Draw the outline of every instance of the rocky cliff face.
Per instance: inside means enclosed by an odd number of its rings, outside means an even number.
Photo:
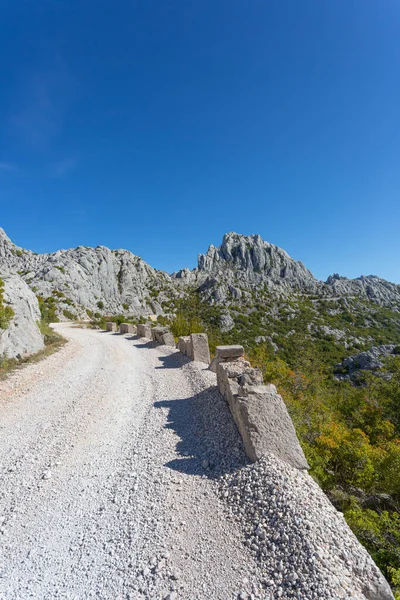
[[[381,305],[400,308],[400,286],[375,276],[363,276],[352,280],[335,274],[329,277],[326,282],[318,281],[302,263],[293,259],[282,249],[265,241],[258,235],[244,236],[232,232],[225,235],[219,248],[211,245],[206,254],[200,254],[198,258],[198,267],[192,271],[185,269],[173,276],[180,282],[199,286],[205,297],[218,303],[224,303],[231,298],[235,300],[240,299],[253,290],[262,288],[279,295],[293,292],[318,295],[329,298],[342,297],[361,298]]]
[[[37,352],[44,348],[44,344],[43,337],[38,326],[41,317],[38,302],[35,294],[31,291],[26,283],[18,275],[6,273],[0,273],[4,284],[4,301],[13,309],[14,315],[8,327],[4,330],[0,329],[0,357],[4,356],[8,358],[20,358]]]
[[[0,265],[19,273],[37,295],[44,297],[52,296],[54,289],[61,293],[59,305],[61,317],[64,309],[82,317],[86,316],[86,309],[93,311],[103,310],[109,314],[127,312],[137,315],[162,312],[160,302],[174,294],[174,286],[170,276],[154,269],[140,258],[125,250],[111,250],[103,246],[92,248],[80,246],[74,249],[58,251],[54,253],[39,255],[15,246],[2,230],[0,230]]]
[[[352,280],[335,274],[329,277],[326,282],[320,289],[327,290],[332,296],[353,297],[359,297],[384,306],[400,306],[400,285],[392,283],[373,275],[363,276]]]

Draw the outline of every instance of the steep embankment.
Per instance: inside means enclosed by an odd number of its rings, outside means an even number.
[[[387,585],[372,562],[320,490],[309,477],[271,457],[254,468],[246,463],[242,445],[227,406],[215,387],[215,375],[197,363],[189,363],[173,349],[153,347],[152,343],[97,331],[60,327],[72,342],[38,367],[32,365],[0,384],[0,455],[2,490],[0,502],[4,554],[1,561],[0,595],[6,600],[32,598],[145,598],[198,599],[270,598],[384,600],[392,598]]]

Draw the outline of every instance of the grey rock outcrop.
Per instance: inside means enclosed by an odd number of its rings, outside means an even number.
[[[400,304],[400,285],[387,281],[374,275],[365,276],[361,276],[355,279],[350,279],[334,274],[328,278],[323,288],[330,291],[333,296],[358,297],[368,300],[380,305],[389,306],[396,306]]]
[[[337,378],[344,379],[344,378],[355,379],[358,373],[365,370],[375,373],[379,371],[384,365],[384,360],[387,356],[400,354],[400,348],[395,345],[391,344],[389,345],[374,346],[370,350],[348,357],[342,362],[335,365],[334,369]]]
[[[49,254],[39,255],[14,245],[1,228],[0,230],[0,267],[20,274],[30,287],[34,288],[37,295],[44,297],[51,296],[54,289],[60,292],[72,303],[78,316],[82,316],[86,309],[114,314],[128,312],[138,316],[153,313],[162,314],[161,302],[176,295],[174,283],[169,275],[154,269],[144,261],[127,250],[111,250],[103,246],[92,248],[80,246],[74,249],[62,250]],[[154,290],[158,292],[156,300],[154,296]]]
[[[1,278],[4,282],[4,301],[11,307],[14,312],[14,316],[11,320],[9,326],[4,330],[0,329],[0,357],[5,356],[9,358],[22,358],[40,351],[44,348],[44,339],[38,326],[41,318],[38,302],[36,297],[25,282],[17,275],[2,272]]]
[[[121,313],[145,316],[163,314],[163,303],[184,295],[186,289],[197,289],[206,301],[227,306],[221,317],[220,327],[224,331],[230,331],[235,325],[229,309],[230,305],[245,303],[260,289],[278,297],[296,294],[311,294],[327,298],[359,298],[400,311],[400,286],[372,275],[350,280],[335,274],[329,277],[326,282],[318,281],[302,263],[293,259],[282,249],[265,241],[258,235],[246,236],[231,232],[226,234],[219,249],[211,244],[206,254],[199,254],[198,267],[192,270],[186,268],[171,275],[154,269],[139,257],[126,250],[111,250],[103,246],[92,248],[81,246],[74,249],[62,250],[49,254],[37,254],[14,245],[0,228],[0,269],[18,273],[39,296],[49,297],[54,290],[64,295],[58,298],[60,315],[68,311],[79,317],[87,318],[86,311],[114,314]]]

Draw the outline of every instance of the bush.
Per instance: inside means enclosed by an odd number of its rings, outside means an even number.
[[[75,320],[75,315],[70,311],[66,309],[63,310],[63,315],[68,319],[72,321]]]
[[[10,306],[4,305],[4,282],[0,278],[0,329],[7,329],[13,316],[14,316],[14,312]]]
[[[97,306],[100,310],[104,309],[104,302],[100,300],[100,301],[97,302]]]

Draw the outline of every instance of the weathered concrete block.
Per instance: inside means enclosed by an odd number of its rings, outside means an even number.
[[[164,345],[169,346],[175,348],[175,341],[173,336],[171,332],[168,331],[161,335],[161,343]]]
[[[179,338],[177,345],[178,350],[184,355],[188,355],[189,346],[190,342],[190,336],[183,336]]]
[[[117,330],[117,324],[113,322],[107,322],[106,325],[106,331],[109,332],[116,332]]]
[[[166,327],[157,326],[152,328],[152,337],[153,341],[160,343],[162,343],[162,336],[163,334],[168,332],[168,328]]]
[[[120,333],[122,334],[126,334],[130,333],[131,334],[135,334],[137,333],[137,329],[136,325],[131,324],[127,323],[121,323],[120,326]]]
[[[264,454],[271,453],[278,458],[299,469],[308,469],[309,467],[299,442],[292,422],[282,398],[277,392],[275,385],[262,385],[262,374],[260,370],[242,366],[245,361],[218,363],[217,379],[219,391],[227,400],[233,417],[243,440],[246,453],[250,460],[256,461]]]
[[[216,346],[216,356],[226,359],[227,358],[237,358],[243,356],[244,350],[243,346],[239,345],[227,345],[223,346]]]
[[[207,335],[203,333],[198,334],[191,334],[190,339],[188,345],[188,354],[192,360],[209,364],[210,362],[210,355]]]
[[[217,373],[218,369],[218,365],[221,363],[225,364],[228,363],[239,363],[244,367],[249,367],[250,365],[251,364],[242,357],[232,358],[231,357],[223,358],[218,355],[213,358],[209,367],[209,370],[215,373]]]
[[[152,329],[150,325],[144,324],[139,324],[137,327],[137,332],[138,336],[143,337],[150,339],[152,339]]]

